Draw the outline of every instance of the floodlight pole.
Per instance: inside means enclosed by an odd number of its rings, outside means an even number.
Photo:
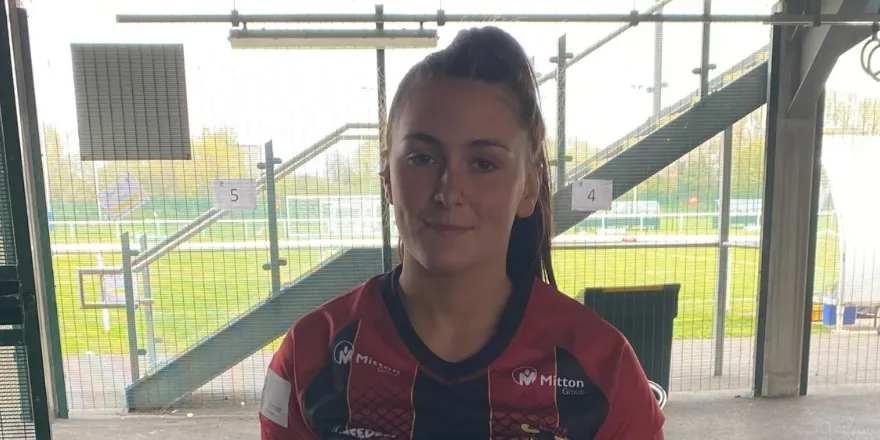
[[[376,51],[377,73],[377,94],[379,131],[380,167],[381,165],[381,154],[386,149],[387,113],[386,74],[385,49],[377,47]],[[390,208],[386,198],[384,182],[380,182],[380,203],[382,243],[382,263],[384,272],[390,272],[392,268],[392,255],[390,231]],[[383,30],[384,26],[382,20],[383,14],[383,5],[376,5],[376,30]]]

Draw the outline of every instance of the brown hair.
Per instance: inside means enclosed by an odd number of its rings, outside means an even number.
[[[402,81],[392,101],[388,120],[391,125],[404,105],[413,85],[421,81],[433,79],[458,79],[478,81],[501,86],[512,99],[515,112],[522,127],[528,132],[531,156],[531,165],[537,168],[540,181],[539,192],[534,212],[528,217],[515,219],[511,232],[507,257],[507,273],[512,277],[527,275],[543,279],[555,287],[556,282],[551,262],[550,241],[552,237],[552,223],[548,165],[544,147],[546,129],[539,103],[538,88],[535,74],[523,48],[511,35],[496,27],[482,27],[461,31],[447,48],[431,54],[411,68]],[[381,170],[386,171],[388,153],[391,143],[391,130],[386,130],[386,140],[381,156]],[[398,248],[403,260],[403,242]]]

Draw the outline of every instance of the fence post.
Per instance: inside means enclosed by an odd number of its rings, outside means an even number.
[[[722,169],[720,211],[720,217],[718,223],[719,242],[718,253],[718,273],[716,289],[715,322],[715,349],[714,376],[722,376],[724,357],[724,345],[728,290],[729,248],[728,243],[729,239],[732,169],[732,130],[729,126],[723,133],[722,152]]]
[[[147,369],[151,370],[156,366],[157,362],[156,343],[154,330],[153,307],[151,292],[150,275],[149,263],[141,270],[144,306],[144,316],[146,324],[146,337],[147,345],[146,349],[147,359]],[[146,234],[140,235],[140,248],[141,252],[145,251],[148,247],[148,242]]]
[[[566,44],[566,35],[563,34],[558,40],[558,48],[557,55],[550,58],[550,62],[555,63],[557,67],[556,79],[557,83],[557,137],[556,141],[557,152],[555,161],[556,171],[556,192],[565,187],[566,180],[565,167],[565,162],[573,159],[565,154],[567,145],[566,136],[566,71],[569,59],[573,58],[574,54],[567,52]]]
[[[138,252],[131,249],[129,233],[125,232],[121,236],[122,264],[122,270],[125,293],[125,303],[129,349],[131,376],[132,383],[136,381],[140,378],[139,369],[139,352],[137,338],[136,316],[135,311],[136,306],[134,293],[132,265],[132,257],[136,256]]]
[[[286,260],[280,259],[279,252],[275,182],[275,165],[280,164],[282,159],[274,157],[273,148],[273,143],[270,139],[265,145],[265,162],[259,163],[257,168],[265,170],[266,182],[266,193],[267,213],[269,240],[269,262],[263,265],[263,269],[270,271],[272,290],[273,295],[281,289],[280,272],[280,267],[286,265]]]

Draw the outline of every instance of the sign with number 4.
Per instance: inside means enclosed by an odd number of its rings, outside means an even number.
[[[611,205],[613,198],[613,182],[610,180],[581,179],[574,183],[572,195],[572,211],[579,211],[592,212],[611,209]]]
[[[234,211],[251,211],[257,209],[257,185],[253,180],[245,179],[214,179],[213,186],[214,206],[219,209]]]

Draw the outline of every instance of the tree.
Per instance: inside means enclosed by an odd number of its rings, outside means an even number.
[[[113,185],[119,177],[130,172],[152,197],[190,199],[210,199],[214,180],[219,178],[226,179],[246,178],[252,174],[253,162],[247,149],[240,145],[235,130],[223,127],[215,131],[204,127],[201,133],[191,144],[191,159],[170,161],[117,161],[109,162],[104,166],[99,174],[105,186]]]
[[[60,134],[54,126],[46,125],[43,129],[43,153],[46,157],[46,181],[50,203],[78,202],[94,200],[95,194],[95,187],[93,183],[94,169],[92,163],[81,161],[77,155],[65,151]]]

